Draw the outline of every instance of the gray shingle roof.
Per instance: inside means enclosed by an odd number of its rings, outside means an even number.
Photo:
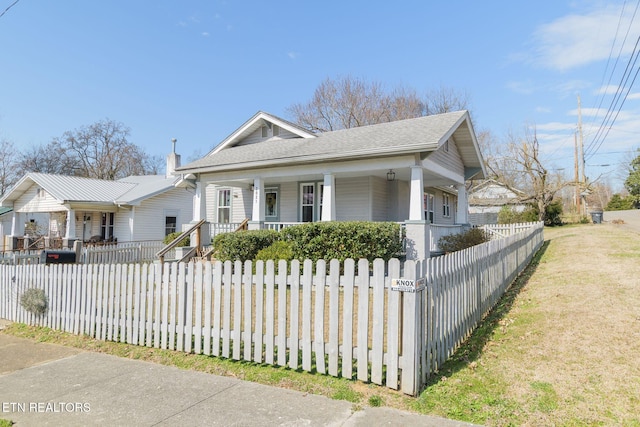
[[[466,115],[466,110],[452,113],[442,114],[323,133],[314,138],[275,139],[254,144],[230,147],[178,168],[179,172],[197,171],[197,169],[209,169],[242,167],[255,162],[276,164],[286,162],[290,164],[314,159],[341,159],[380,155],[399,154],[410,151],[434,151],[456,124]]]

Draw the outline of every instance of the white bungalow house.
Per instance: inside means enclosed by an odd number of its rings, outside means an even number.
[[[280,229],[292,224],[313,221],[338,221],[353,220],[401,222],[407,224],[408,236],[417,233],[419,237],[412,244],[416,254],[429,253],[440,234],[459,230],[469,220],[465,181],[472,179],[483,179],[485,172],[475,135],[468,111],[449,113],[316,134],[268,113],[259,112],[233,132],[202,159],[175,169],[183,176],[178,186],[195,188],[194,205],[194,221],[207,220],[211,234],[234,229],[244,220],[248,220],[249,228],[267,228]]]
[[[501,183],[492,179],[482,181],[469,190],[469,222],[474,225],[496,224],[498,221],[498,215],[501,209],[505,206],[512,208],[515,212],[523,212],[528,206],[520,201],[524,193],[511,190]]]
[[[182,230],[182,226],[193,218],[193,193],[174,186],[178,179],[173,173],[181,158],[174,152],[167,157],[167,175],[133,176],[114,181],[38,173],[27,173],[0,200],[0,207],[11,208],[11,229],[5,239],[7,249],[22,248],[25,235],[27,240],[42,239],[46,247],[70,247],[75,240],[101,242],[161,241],[168,233]]]

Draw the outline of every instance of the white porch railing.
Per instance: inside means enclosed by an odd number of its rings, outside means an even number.
[[[295,225],[304,224],[300,222],[265,222],[264,224],[264,228],[267,229],[279,231],[285,228]]]
[[[464,225],[448,225],[430,224],[430,248],[431,252],[439,252],[440,250],[438,243],[441,237],[453,234],[460,234],[463,230]]]

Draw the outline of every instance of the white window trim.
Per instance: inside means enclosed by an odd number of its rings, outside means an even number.
[[[443,217],[448,218],[452,217],[451,216],[450,201],[450,195],[445,193],[443,195]]]
[[[233,214],[232,210],[233,200],[233,190],[230,188],[218,188],[216,192],[216,219],[217,223],[220,223],[220,211],[221,207],[220,203],[220,196],[222,192],[227,191],[229,192],[229,205],[221,208],[228,209],[229,215],[229,223],[231,223],[233,218],[232,214]]]

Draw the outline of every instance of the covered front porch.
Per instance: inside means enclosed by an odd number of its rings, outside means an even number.
[[[206,220],[201,241],[206,242],[218,234],[243,229],[267,229],[280,230],[293,225],[316,221],[390,221],[402,223],[410,236],[418,226],[428,242],[418,253],[428,254],[438,250],[437,241],[443,235],[460,232],[467,223],[468,213],[464,176],[458,176],[443,168],[439,171],[435,168],[427,169],[423,164],[407,166],[407,162],[414,159],[400,159],[377,159],[375,169],[369,164],[360,170],[352,164],[333,164],[330,170],[314,173],[313,169],[326,169],[327,165],[309,166],[305,174],[298,168],[259,171],[252,179],[229,172],[225,177],[201,175],[199,180],[191,180],[194,193],[194,222]]]
[[[11,234],[5,237],[5,247],[10,250],[45,249],[52,249],[71,248],[76,240],[80,240],[85,243],[102,244],[118,242],[115,232],[116,218],[115,210],[106,211],[105,209],[89,210],[85,208],[75,209],[69,206],[67,210],[46,212],[28,212],[14,211],[11,223]]]

